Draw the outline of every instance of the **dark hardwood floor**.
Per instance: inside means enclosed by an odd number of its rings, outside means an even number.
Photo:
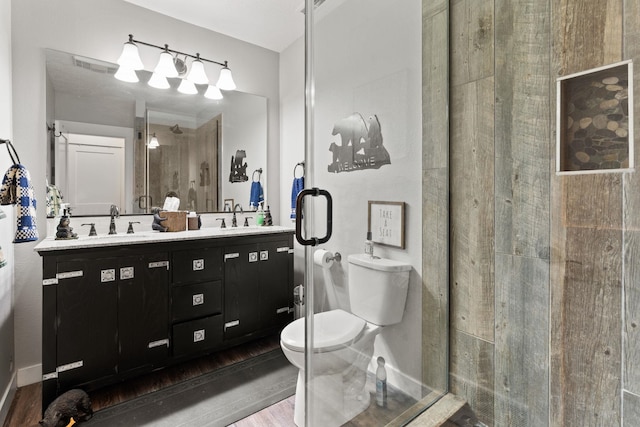
[[[105,387],[90,393],[93,409],[96,411],[125,401],[204,374],[258,355],[280,347],[279,336],[275,335],[212,354],[187,362],[168,367],[162,370],[148,374],[120,383]],[[3,427],[37,427],[41,418],[41,382],[18,388]],[[293,410],[289,416],[293,419]]]
[[[280,347],[278,336],[272,336],[170,367],[120,383],[105,387],[90,393],[93,409],[97,411],[207,373],[275,349]],[[41,416],[41,383],[36,383],[18,389],[3,427],[38,427]],[[375,403],[375,390],[369,385],[369,390],[372,395],[372,403],[368,409],[345,425],[349,427],[368,427],[385,425],[416,402],[399,391],[389,389],[387,408],[380,408]],[[294,405],[294,395],[233,424],[232,427],[296,427],[293,421]]]

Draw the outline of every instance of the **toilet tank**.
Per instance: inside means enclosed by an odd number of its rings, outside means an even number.
[[[366,254],[353,254],[348,257],[349,268],[348,275],[348,286],[350,298],[351,312],[357,316],[367,321],[381,326],[399,323],[403,318],[409,283],[409,278],[412,266],[406,263],[377,257],[372,258]]]

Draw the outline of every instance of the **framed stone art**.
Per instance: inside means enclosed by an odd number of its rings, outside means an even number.
[[[557,115],[556,170],[557,174],[575,174],[629,171],[634,168],[633,131],[633,73],[631,61],[625,61],[557,78]]]

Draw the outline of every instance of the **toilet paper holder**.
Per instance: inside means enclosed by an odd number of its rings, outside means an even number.
[[[335,252],[333,256],[328,259],[331,261],[341,262],[341,258],[342,258],[341,254],[339,252]]]

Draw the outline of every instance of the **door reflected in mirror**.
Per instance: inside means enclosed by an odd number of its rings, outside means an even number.
[[[203,97],[207,85],[197,85],[198,94],[188,95],[177,92],[181,78],[168,79],[171,87],[163,91],[146,85],[152,73],[144,70],[137,72],[140,80],[136,83],[121,82],[113,77],[118,65],[96,59],[46,49],[47,124],[56,129],[49,132],[46,179],[59,190],[65,203],[71,203],[74,215],[109,215],[104,206],[119,205],[122,214],[148,214],[154,206],[162,207],[167,192],[176,192],[181,200],[180,209],[202,212],[223,211],[223,199],[233,199],[248,206],[252,181],[230,180],[230,174],[237,151],[246,152],[245,166],[248,174],[261,168],[262,183],[266,182],[267,140],[267,98],[238,91],[223,91],[223,100],[213,100]],[[86,142],[70,145],[71,135],[80,138],[108,137],[123,140],[122,162],[98,160],[98,154],[87,154]],[[95,180],[111,184],[121,181],[122,190],[104,189],[95,184]],[[160,147],[151,150],[147,145],[155,132]],[[97,151],[106,150],[106,146],[99,143]]]

